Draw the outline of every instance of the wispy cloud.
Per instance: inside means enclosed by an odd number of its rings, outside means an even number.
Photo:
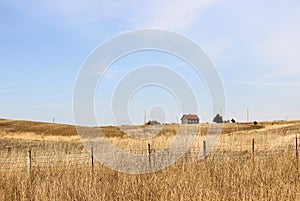
[[[251,57],[248,59],[256,60],[256,65],[260,65],[260,67],[268,69],[269,73],[278,75],[282,77],[295,74],[295,73],[300,74],[300,59],[299,55],[300,49],[300,28],[299,24],[300,16],[299,10],[300,6],[299,2],[295,1],[290,1],[287,3],[276,1],[271,4],[270,3],[261,1],[262,2],[251,4],[241,20],[238,22],[244,22],[243,24],[239,23],[239,30],[245,30],[238,35],[249,41],[243,41],[247,48],[242,49]],[[263,8],[269,8],[267,9],[261,9]]]
[[[124,69],[123,71],[122,68],[117,68],[119,69],[113,68],[113,69],[111,68],[107,70],[104,75],[103,79],[108,80],[115,80],[120,77],[121,74],[124,73]]]
[[[274,70],[279,70],[284,75],[288,75],[296,73],[300,74],[300,58],[299,54],[300,50],[300,37],[299,39],[300,31],[300,26],[298,30],[286,28],[283,30],[278,30],[271,33],[264,43],[260,47],[260,51],[263,56],[263,60],[270,66],[274,67]]]
[[[2,85],[0,85],[0,93],[6,93],[18,91],[18,88],[10,86]]]
[[[23,3],[18,1],[13,1],[14,6],[32,15],[40,17],[49,22],[53,21],[61,23],[63,22],[79,28],[86,28],[97,27],[97,25],[110,23],[125,29],[130,29],[150,27],[179,30],[192,28],[199,18],[202,10],[215,2],[215,0],[204,0],[200,1],[196,0],[186,1],[175,1],[167,0],[161,1],[157,0],[151,1],[114,1],[104,0],[100,1],[92,0],[80,0],[74,1],[70,0],[60,1],[56,0],[50,1],[42,1],[30,0]]]
[[[262,86],[279,87],[298,87],[300,86],[300,82],[265,82],[257,81],[241,80],[228,80],[228,82],[236,84],[251,85],[258,86]]]
[[[207,0],[201,1],[197,0],[185,1],[172,1],[152,1],[142,7],[142,9],[138,9],[136,15],[131,17],[131,24],[136,24],[139,28],[146,27],[152,27],[159,28],[177,30],[175,31],[191,30],[195,25],[199,19],[201,15],[203,10],[214,3],[215,3],[215,0]]]
[[[63,96],[63,94],[54,94],[56,95],[52,95],[43,97],[41,97],[34,100],[38,102],[39,101],[46,101],[55,99],[59,97]]]

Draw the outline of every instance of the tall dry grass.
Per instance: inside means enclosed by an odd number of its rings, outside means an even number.
[[[67,167],[60,168],[56,167],[41,171],[32,171],[30,178],[25,171],[20,172],[13,169],[0,173],[0,199],[3,200],[299,200],[299,179],[298,174],[293,156],[284,155],[275,157],[262,157],[256,158],[254,163],[250,160],[243,158],[237,158],[225,159],[221,157],[215,158],[208,158],[204,161],[200,161],[191,163],[183,161],[179,161],[174,165],[157,173],[140,175],[130,175],[116,172],[112,170],[101,167],[96,168],[92,174],[89,166]]]
[[[259,128],[252,128],[252,125],[236,124],[225,125],[225,129],[215,150],[204,160],[199,160],[199,154],[207,125],[201,125],[195,142],[190,150],[191,154],[187,154],[173,165],[158,172],[149,174],[133,175],[116,172],[97,163],[92,171],[90,156],[81,144],[75,141],[62,141],[58,142],[38,140],[34,141],[10,139],[7,138],[0,140],[0,195],[0,200],[287,200],[300,200],[300,183],[299,172],[295,152],[295,135],[300,131],[300,124],[296,122],[285,123],[287,124],[265,124]],[[110,140],[118,146],[141,148],[146,146],[149,141],[146,140],[140,144],[126,136],[117,136],[115,128],[106,128],[116,133]],[[166,128],[153,142],[157,149],[166,145],[166,141],[173,137],[176,126],[172,125]],[[33,165],[29,176],[27,172],[27,151],[30,146],[32,150]],[[253,158],[251,146],[253,137],[255,141],[255,152]]]

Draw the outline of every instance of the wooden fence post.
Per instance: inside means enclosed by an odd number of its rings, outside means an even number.
[[[206,149],[206,142],[207,141],[203,140],[203,155],[205,160],[206,158],[206,152],[207,154]]]
[[[255,140],[253,137],[252,142],[252,161],[254,164],[254,159],[255,153],[254,155],[255,151]]]
[[[31,155],[31,149],[29,149],[28,152],[28,158],[27,162],[28,174],[30,177],[31,173],[31,164],[32,160]]]
[[[299,166],[299,159],[298,146],[298,138],[296,134],[296,143],[295,141],[296,149],[296,157],[297,165],[297,169]]]
[[[94,154],[93,147],[93,143],[91,146],[91,157],[92,169],[92,173],[94,173],[94,156],[93,152]]]
[[[151,169],[151,147],[149,142],[148,145],[148,150],[149,164],[149,165]]]

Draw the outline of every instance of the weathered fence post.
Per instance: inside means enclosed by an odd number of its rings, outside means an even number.
[[[253,137],[252,142],[252,161],[254,164],[254,159],[255,153],[254,155],[255,151],[255,140]]]
[[[151,169],[151,147],[149,142],[148,145],[148,150],[149,164],[149,165]]]
[[[28,160],[27,161],[28,173],[29,177],[31,174],[31,160],[32,162],[31,153],[31,149],[29,149],[28,152]]]
[[[206,158],[206,152],[207,154],[206,149],[206,142],[207,141],[203,140],[203,156],[205,160]]]
[[[298,146],[298,138],[296,134],[296,143],[295,141],[296,149],[296,155],[297,169],[299,166],[299,159]]]
[[[91,146],[91,161],[92,165],[91,163],[92,167],[92,173],[94,173],[94,157],[93,144]]]

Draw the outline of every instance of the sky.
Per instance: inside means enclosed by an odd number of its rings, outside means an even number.
[[[30,0],[26,1],[10,0],[0,0],[0,98],[0,118],[21,119],[48,122],[66,123],[74,125],[73,102],[73,93],[77,77],[83,64],[94,49],[112,37],[133,30],[149,28],[168,30],[184,35],[199,45],[213,61],[222,81],[225,93],[226,108],[219,108],[224,119],[234,119],[241,122],[246,121],[248,108],[250,121],[300,119],[300,22],[300,2],[295,0],[281,1],[277,0],[271,1],[206,0],[176,1],[120,1],[72,0],[58,1]],[[198,102],[199,109],[197,112],[202,122],[210,122],[214,116],[209,92],[203,80],[183,61],[171,55],[155,51],[146,51],[130,54],[114,63],[105,74],[95,93],[95,113],[99,125],[116,125],[112,111],[112,96],[121,78],[137,67],[154,63],[166,66],[183,77],[193,89]],[[144,122],[144,111],[146,111],[146,119],[157,119],[165,123],[178,122],[183,112],[175,95],[165,88],[154,86],[145,86],[137,89],[128,102],[128,109],[131,122],[120,122],[124,124],[138,124]]]

